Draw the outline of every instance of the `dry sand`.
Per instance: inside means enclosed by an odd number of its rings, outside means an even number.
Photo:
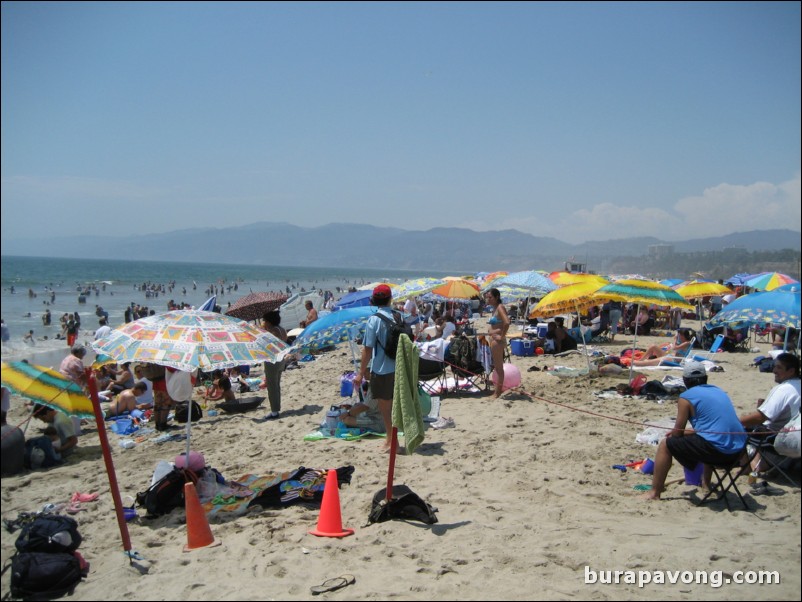
[[[302,466],[321,468],[355,465],[352,483],[339,491],[343,525],[357,532],[344,539],[317,538],[307,533],[318,522],[319,510],[302,506],[254,512],[227,522],[211,522],[211,530],[222,546],[181,552],[187,538],[183,509],[154,520],[139,519],[129,524],[133,547],[147,559],[132,567],[123,554],[96,430],[81,437],[79,450],[65,466],[2,479],[2,517],[39,510],[46,503],[67,501],[74,492],[98,492],[101,497],[76,515],[84,541],[79,551],[91,564],[90,577],[76,588],[72,600],[197,600],[310,599],[310,587],[343,574],[355,575],[355,584],[322,597],[336,599],[473,600],[500,599],[725,599],[798,600],[800,596],[800,489],[776,479],[771,482],[775,495],[752,496],[745,478],[739,482],[751,510],[727,511],[723,501],[695,507],[696,487],[672,485],[661,502],[644,502],[633,486],[650,482],[650,477],[634,472],[621,473],[610,466],[654,456],[655,447],[634,442],[641,426],[604,417],[622,418],[634,423],[673,417],[677,405],[636,398],[599,399],[594,393],[625,381],[614,377],[560,379],[530,366],[585,367],[585,357],[512,357],[522,374],[524,394],[508,391],[499,402],[487,396],[444,396],[440,414],[454,419],[456,428],[427,431],[426,439],[414,455],[398,457],[395,483],[405,483],[439,510],[437,525],[396,521],[366,525],[373,495],[386,484],[388,458],[380,440],[304,442],[303,436],[315,430],[328,406],[339,401],[339,375],[350,367],[351,353],[343,346],[283,375],[283,412],[279,421],[257,423],[268,404],[256,413],[205,417],[193,429],[193,447],[228,478],[285,471]],[[712,578],[737,578],[740,571],[776,570],[782,583],[769,585],[685,583],[654,585],[586,583],[586,574],[613,571],[709,571]],[[117,434],[109,434],[122,495],[145,490],[158,460],[171,460],[184,449],[184,442],[144,442],[129,450],[119,448]],[[749,366],[756,353],[718,354],[724,372],[710,373],[710,382],[728,390],[739,413],[751,408],[773,385],[773,377]],[[16,535],[2,530],[3,563],[12,555]],[[20,423],[26,414],[16,397],[9,422]],[[625,337],[600,348],[617,353],[632,337]],[[651,380],[680,371],[643,371]],[[644,337],[641,345],[667,341],[667,337]],[[668,479],[682,477],[682,467],[675,463]],[[601,415],[576,412],[549,402],[557,402]],[[27,435],[35,434],[43,424],[34,420]],[[8,571],[2,577],[3,592],[8,591]]]

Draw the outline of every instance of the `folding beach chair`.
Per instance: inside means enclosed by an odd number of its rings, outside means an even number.
[[[714,340],[709,350],[700,354],[692,356],[691,360],[698,361],[702,361],[710,359],[714,354],[718,352],[725,338],[723,334],[718,334]]]
[[[747,453],[745,448],[743,453],[733,462],[729,464],[719,465],[712,465],[712,476],[715,480],[715,484],[711,483],[711,488],[703,498],[699,501],[697,505],[701,506],[715,494],[715,499],[719,500],[723,499],[729,512],[733,511],[726,494],[731,490],[737,494],[745,510],[749,511],[749,508],[736,484],[737,479],[743,475],[749,473],[751,469],[750,463],[753,456]]]
[[[793,463],[799,461],[798,458],[794,458],[782,455],[775,449],[774,444],[776,433],[765,436],[760,436],[758,431],[749,436],[747,443],[753,451],[750,457],[754,458],[758,454],[760,454],[760,458],[758,470],[768,475],[779,473],[793,486],[798,486],[798,483],[786,472]]]
[[[467,385],[481,389],[487,390],[488,382],[482,363],[476,359],[476,353],[478,342],[475,336],[471,338],[463,335],[453,337],[449,347],[448,356],[456,383],[456,389],[461,390],[460,380],[467,380]]]
[[[418,377],[419,385],[427,394],[443,396],[448,392],[448,382],[446,368],[446,363],[431,359],[420,358],[419,362]]]

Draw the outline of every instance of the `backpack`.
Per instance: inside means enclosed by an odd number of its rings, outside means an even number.
[[[191,470],[175,468],[145,491],[136,495],[136,502],[138,506],[146,509],[148,516],[158,516],[169,513],[175,508],[184,506],[184,484],[192,481],[196,486],[198,482],[198,476]]]
[[[411,326],[405,322],[401,313],[393,310],[393,321],[381,312],[377,311],[374,315],[380,318],[388,327],[387,340],[386,346],[379,341],[379,345],[383,348],[386,355],[392,359],[396,359],[399,340],[401,335],[406,334],[412,340],[414,340],[414,335]]]
[[[176,404],[174,418],[178,423],[186,423],[188,419],[188,402],[177,402]],[[200,406],[196,401],[191,401],[192,412],[191,416],[192,422],[197,422],[204,416]]]
[[[380,490],[374,495],[371,512],[368,519],[369,524],[395,519],[417,520],[426,524],[434,524],[438,522],[436,514],[437,510],[417,495],[407,485],[393,485],[392,490],[392,496],[390,501],[386,503],[386,488]]]
[[[31,553],[36,552],[49,553],[72,552],[77,549],[82,542],[82,538],[78,531],[78,523],[70,517],[58,515],[40,515],[30,522],[24,525],[15,543],[17,550],[22,553]]]
[[[72,592],[84,575],[78,557],[72,553],[63,552],[55,553],[33,552],[22,552],[14,555],[11,562],[10,592],[13,598],[50,600]]]

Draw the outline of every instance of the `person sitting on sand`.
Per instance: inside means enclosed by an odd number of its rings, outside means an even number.
[[[572,338],[564,325],[564,318],[560,317],[556,317],[554,320],[553,336],[554,346],[554,352],[559,353],[572,350],[576,350],[578,343],[573,337]]]
[[[318,313],[314,306],[312,301],[307,300],[305,303],[305,307],[307,310],[307,314],[306,319],[300,322],[300,327],[305,328],[318,319]]]
[[[59,436],[61,446],[60,452],[63,458],[72,453],[78,445],[78,437],[76,434],[72,420],[64,413],[53,409],[47,406],[36,403],[34,407],[32,415],[49,424],[54,426]]]
[[[212,387],[207,391],[206,400],[213,401],[221,400],[225,403],[238,401],[236,395],[232,389],[232,385],[228,376],[221,376],[214,381]]]
[[[367,381],[363,381],[361,387],[363,396],[359,403],[349,406],[341,406],[342,409],[347,409],[347,414],[341,414],[339,420],[349,427],[361,428],[374,433],[385,433],[385,427],[383,418],[378,405],[378,401],[373,398],[369,391],[369,387]]]
[[[61,440],[57,430],[54,426],[50,425],[44,429],[43,434],[44,435],[50,438],[53,451],[53,455],[56,460],[62,460],[60,452],[61,446]]]
[[[130,370],[130,361],[122,364],[119,370],[110,369],[115,373],[115,379],[110,383],[109,390],[114,394],[121,392],[124,390],[132,388],[135,382],[134,377]]]
[[[673,429],[660,441],[656,455],[651,490],[643,497],[648,500],[660,499],[674,457],[688,470],[694,470],[699,462],[705,463],[701,485],[709,491],[713,465],[732,464],[744,455],[747,435],[726,392],[716,386],[707,384],[707,376],[703,363],[690,361],[683,369],[683,380],[687,389],[678,400],[677,415]],[[689,420],[693,428],[685,430]]]
[[[639,359],[633,361],[633,366],[637,367],[650,366],[658,366],[667,361],[677,361],[681,360],[687,356],[691,349],[691,341],[693,337],[693,332],[689,329],[683,328],[678,330],[674,342],[667,345],[653,345],[648,348]]]
[[[147,391],[147,387],[145,383],[141,382],[136,382],[132,388],[120,392],[115,399],[110,405],[105,416],[117,416],[126,412],[130,412],[136,409],[140,409],[137,403],[137,398],[143,396]],[[142,409],[147,409],[148,405],[143,404]]]

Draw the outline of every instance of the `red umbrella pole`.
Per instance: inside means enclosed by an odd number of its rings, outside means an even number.
[[[116,515],[125,553],[130,552],[132,548],[129,534],[124,516],[123,506],[109,445],[104,418],[101,411],[96,380],[92,371],[90,367],[86,371],[88,384],[103,455],[110,487],[113,498]]]
[[[398,441],[397,438],[397,427],[393,425],[391,435],[392,439],[391,440],[390,457],[389,462],[387,483],[385,500],[389,503],[392,499],[392,490],[393,486],[394,472]]]

